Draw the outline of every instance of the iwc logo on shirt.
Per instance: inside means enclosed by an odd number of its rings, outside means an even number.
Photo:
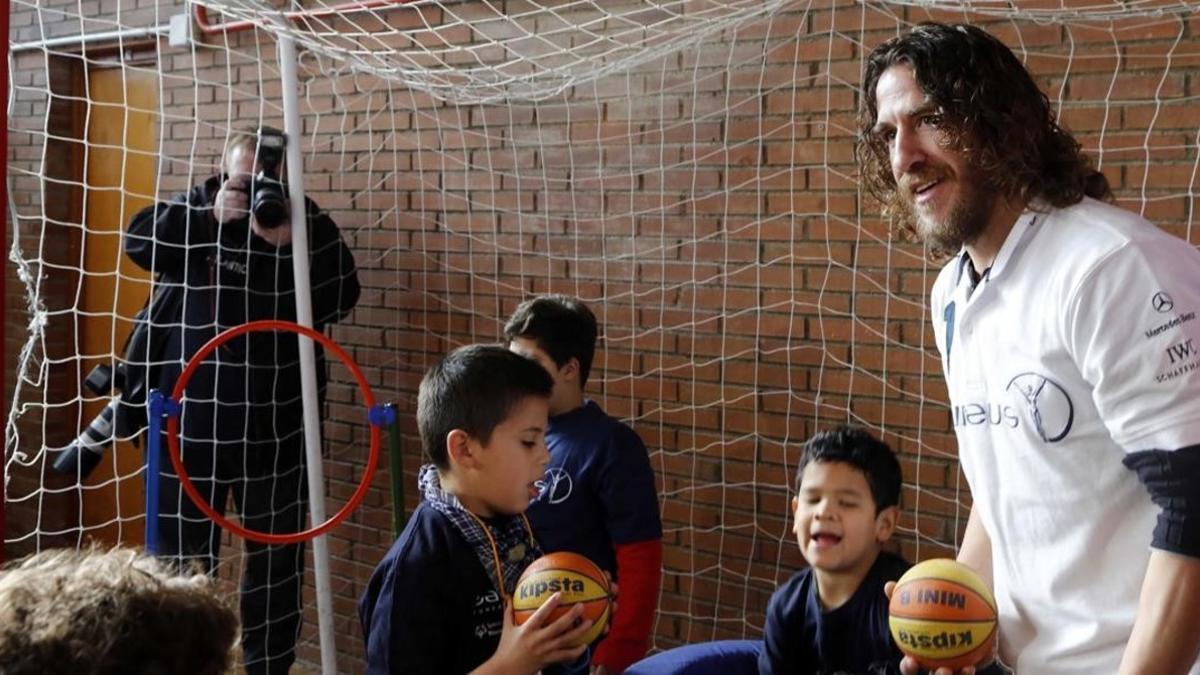
[[[1160,383],[1164,383],[1197,370],[1200,366],[1200,350],[1192,337],[1168,346],[1165,353],[1169,361],[1168,369],[1155,375],[1155,380]]]
[[[1044,442],[1055,443],[1064,439],[1069,433],[1073,424],[1074,411],[1072,402],[1066,390],[1056,382],[1040,374],[1028,372],[1016,375],[1009,382],[1005,390],[1017,398],[1024,413],[1024,417]]]

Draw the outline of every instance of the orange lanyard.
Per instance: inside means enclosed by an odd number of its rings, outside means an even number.
[[[497,545],[489,527],[477,516],[469,510],[462,509],[475,520],[487,538],[490,544],[492,549],[497,581],[497,586],[502,597],[507,601],[510,597],[505,588],[503,571]],[[520,517],[528,535],[528,542],[532,547],[535,543],[534,536],[530,525],[523,512]]]

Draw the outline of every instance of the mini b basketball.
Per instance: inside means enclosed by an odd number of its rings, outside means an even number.
[[[594,624],[573,646],[589,644],[601,635],[611,615],[612,601],[608,580],[603,571],[586,557],[572,552],[557,552],[545,555],[535,561],[527,568],[518,581],[513,597],[514,620],[517,625],[524,624],[554,593],[561,593],[560,604],[550,615],[548,622],[554,621],[569,611],[576,604],[583,604],[585,608],[582,616],[583,620],[592,620]]]
[[[933,559],[915,565],[901,577],[893,591],[889,606],[889,625],[892,636],[900,650],[928,669],[947,667],[955,670],[976,664],[990,655],[996,638],[997,615],[995,602],[990,591],[976,573],[968,567],[949,559]]]

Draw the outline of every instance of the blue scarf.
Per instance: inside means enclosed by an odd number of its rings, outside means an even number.
[[[418,489],[432,508],[446,516],[467,542],[474,550],[488,577],[497,582],[497,561],[502,571],[502,586],[496,589],[505,597],[511,596],[521,575],[530,564],[543,554],[535,539],[524,516],[500,516],[489,519],[484,519],[469,512],[455,496],[442,490],[439,475],[434,464],[425,464],[418,471]],[[491,546],[494,539],[495,549]]]

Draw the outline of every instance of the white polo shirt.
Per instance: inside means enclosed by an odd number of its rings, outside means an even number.
[[[1131,213],[1090,198],[1070,208],[1023,214],[1006,239],[990,271],[971,294],[964,252],[941,271],[932,293],[933,320],[948,387],[961,461],[979,515],[991,539],[1002,658],[1020,674],[1114,674],[1131,632],[1158,511],[1135,474],[1120,461],[1127,452],[1153,449],[1172,450],[1200,443],[1200,251]]]

